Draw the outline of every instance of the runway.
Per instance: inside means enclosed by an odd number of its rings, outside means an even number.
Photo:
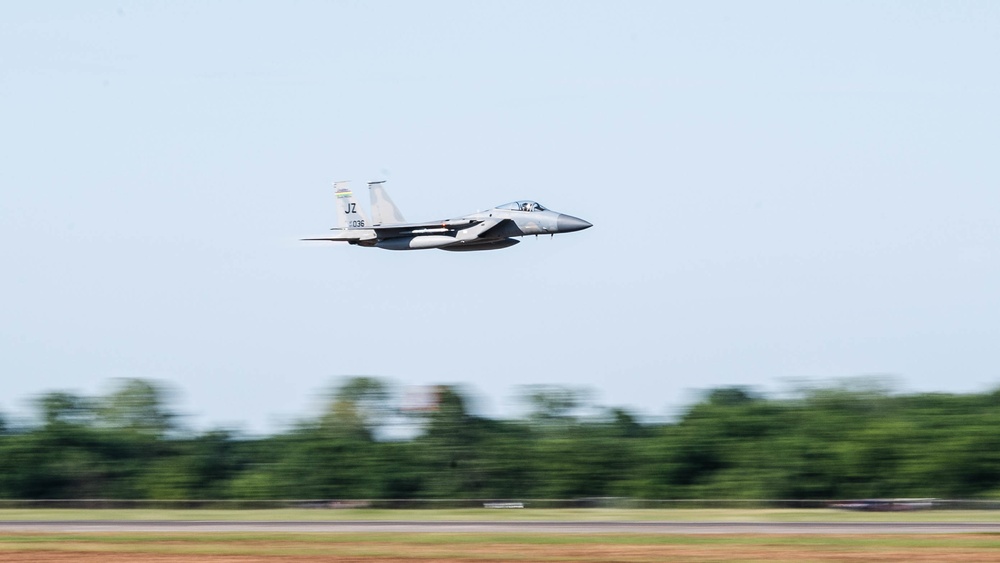
[[[252,533],[480,533],[547,534],[662,534],[666,535],[711,534],[745,534],[772,535],[777,534],[834,535],[1000,533],[1000,523],[954,522],[735,522],[627,521],[324,521],[203,521],[151,520],[142,521],[68,520],[64,521],[0,521],[0,532],[69,533]]]

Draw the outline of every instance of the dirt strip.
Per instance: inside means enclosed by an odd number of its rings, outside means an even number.
[[[0,549],[0,562],[25,563],[133,563],[314,563],[348,562],[415,563],[466,562],[470,563],[599,562],[646,563],[664,561],[692,562],[715,561],[808,562],[994,562],[1000,561],[1000,549],[964,546],[965,541],[978,538],[956,538],[954,547],[897,547],[826,545],[616,545],[606,544],[572,545],[492,544],[469,545],[443,544],[439,545],[348,543],[325,546],[292,542],[224,542],[212,544],[180,542],[144,542],[141,547],[130,545],[98,544],[79,549],[64,550],[53,546],[7,545]],[[248,548],[261,554],[246,553]],[[161,549],[171,553],[150,552]]]

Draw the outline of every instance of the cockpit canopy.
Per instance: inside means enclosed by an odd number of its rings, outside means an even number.
[[[521,211],[530,212],[545,211],[546,209],[535,201],[524,200],[526,201],[516,201],[497,206],[497,209]]]

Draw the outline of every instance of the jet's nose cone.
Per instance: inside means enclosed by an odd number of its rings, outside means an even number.
[[[557,232],[571,232],[586,229],[592,226],[592,224],[579,218],[563,214],[558,214],[556,221]]]

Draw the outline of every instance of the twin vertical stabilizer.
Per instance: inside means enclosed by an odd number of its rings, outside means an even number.
[[[368,221],[363,209],[358,203],[347,181],[339,181],[334,183],[335,195],[338,211],[338,228],[342,229],[363,228],[370,228],[374,226],[402,224],[406,221],[386,192],[383,187],[384,181],[372,182],[368,184],[370,190],[372,221]]]
[[[384,181],[379,181],[375,182],[369,182],[368,186],[370,192],[372,217],[375,225],[388,225],[405,223],[405,220],[400,212],[383,188]]]
[[[349,182],[345,181],[340,181],[334,183],[336,201],[338,210],[337,217],[338,228],[344,229],[355,228],[363,228],[370,227],[370,223],[367,219],[362,208],[358,203],[349,187]]]

